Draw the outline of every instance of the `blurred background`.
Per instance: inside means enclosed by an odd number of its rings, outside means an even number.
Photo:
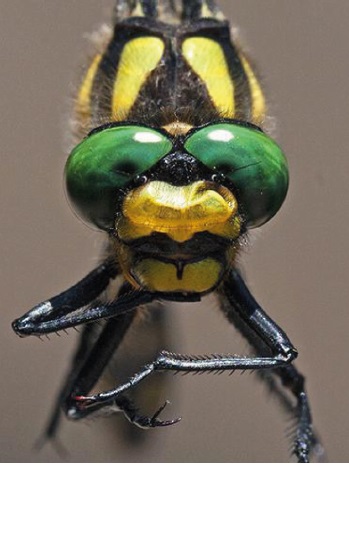
[[[348,39],[349,3],[343,0],[221,0],[221,5],[234,26],[240,28],[240,39],[263,73],[271,111],[277,120],[276,135],[288,157],[291,171],[291,186],[287,201],[275,219],[252,235],[251,245],[241,261],[251,290],[268,313],[285,329],[300,353],[297,365],[306,376],[315,425],[321,434],[330,461],[347,462],[349,455],[348,265],[348,213],[349,101]],[[45,340],[16,338],[10,327],[10,322],[36,304],[80,280],[98,261],[101,236],[76,220],[65,200],[62,175],[65,161],[69,99],[90,48],[87,35],[109,19],[114,0],[0,0],[0,88],[1,263],[1,340],[0,461],[60,462],[62,458],[50,444],[38,452],[32,448],[44,425],[68,365],[76,340],[75,332]],[[170,376],[167,396],[173,401],[165,416],[183,416],[182,422],[174,427],[149,432],[140,443],[132,444],[122,435],[121,418],[103,419],[81,423],[64,422],[59,436],[68,453],[65,460],[84,462],[282,462],[290,460],[289,441],[285,434],[288,420],[254,375]],[[222,353],[247,352],[247,347],[225,321],[213,300],[206,299],[203,304],[171,305],[169,349],[186,353]],[[125,345],[124,352],[134,352]]]

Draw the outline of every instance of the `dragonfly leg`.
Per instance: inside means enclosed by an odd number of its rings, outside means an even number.
[[[312,420],[308,397],[305,387],[305,380],[303,375],[299,373],[294,365],[290,363],[287,367],[274,370],[273,374],[279,377],[283,386],[295,396],[298,405],[294,409],[294,415],[296,419],[296,428],[294,446],[293,451],[299,462],[309,462],[309,453],[314,449],[323,452],[320,442],[314,432],[312,426]]]
[[[114,399],[112,403],[107,405],[99,405],[86,411],[82,409],[79,402],[83,399],[83,394],[88,394],[100,377],[112,358],[133,320],[135,315],[134,311],[116,318],[109,319],[106,325],[102,327],[97,324],[89,324],[85,325],[71,369],[65,380],[44,433],[43,440],[54,438],[58,430],[62,407],[68,418],[79,419],[100,411],[102,407],[111,412],[123,412],[128,420],[141,428],[150,428],[160,426],[166,426],[178,421],[162,421],[158,419],[159,413],[165,408],[167,401],[151,418],[140,413],[131,400],[124,394],[118,398]],[[80,396],[76,397],[77,392]]]
[[[89,304],[94,300],[106,289],[109,284],[111,279],[116,277],[119,273],[118,266],[112,261],[108,260],[100,265],[75,285],[60,294],[37,305],[20,318],[11,323],[15,333],[22,337],[58,331],[67,316]],[[43,329],[47,323],[51,329]]]
[[[289,390],[296,397],[297,405],[295,412],[297,419],[297,430],[294,445],[294,452],[299,462],[308,462],[310,452],[314,444],[311,416],[303,378],[292,364],[293,360],[297,357],[297,353],[287,336],[260,307],[250,293],[240,275],[236,270],[232,270],[223,285],[221,293],[224,310],[229,320],[237,326],[247,339],[254,346],[254,341],[259,340],[265,352],[271,354],[251,357],[230,355],[226,356],[209,356],[205,357],[185,356],[161,352],[155,361],[145,366],[128,381],[115,389],[86,397],[78,398],[85,413],[90,409],[115,401],[121,394],[137,385],[156,371],[201,372],[219,371],[250,370],[262,371],[268,369],[273,370],[281,379],[285,388]]]
[[[259,378],[267,384],[271,393],[275,395],[284,409],[293,416],[296,421],[296,429],[293,450],[299,462],[308,462],[309,455],[313,450],[324,453],[320,442],[313,431],[311,413],[303,375],[299,373],[292,362],[282,367],[259,371]],[[290,349],[292,345],[285,334],[262,310],[249,292],[238,271],[233,271],[223,290],[223,307],[229,319],[245,337],[258,354],[277,346],[281,343]],[[289,396],[296,397],[296,407],[294,404]],[[274,378],[280,378],[282,387]]]
[[[64,388],[61,400],[65,412],[69,418],[78,419],[83,418],[106,407],[110,412],[122,411],[130,422],[142,428],[150,428],[160,426],[166,426],[172,424],[178,420],[162,421],[158,419],[159,413],[165,408],[166,403],[150,418],[139,412],[130,399],[122,391],[119,397],[115,397],[112,402],[103,403],[86,410],[81,403],[100,377],[112,358],[133,320],[136,313],[133,309],[133,311],[118,317],[109,319],[94,344],[86,352],[84,348],[85,344],[83,336],[81,346],[77,353],[77,358],[73,366],[73,374],[69,378]],[[81,354],[85,355],[81,361]]]
[[[124,283],[117,299],[111,302],[102,303],[94,302],[96,298],[108,286],[111,277],[115,277],[118,272],[113,275],[102,265],[77,284],[63,293],[38,305],[21,317],[13,322],[12,326],[17,335],[23,337],[33,335],[38,336],[53,333],[83,324],[110,318],[126,313],[140,306],[162,298],[157,294],[133,289],[128,283]]]
[[[41,442],[51,439],[54,439],[59,428],[61,416],[61,409],[63,404],[70,392],[74,383],[76,377],[91,350],[94,341],[99,336],[101,329],[101,325],[97,323],[89,323],[84,326],[80,336],[78,348],[72,361],[71,369],[66,377],[57,397],[53,408],[41,438]]]

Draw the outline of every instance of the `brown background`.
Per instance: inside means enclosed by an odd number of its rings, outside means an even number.
[[[255,58],[265,78],[273,112],[278,120],[277,136],[290,161],[292,182],[287,202],[277,217],[260,231],[242,261],[256,297],[288,333],[300,352],[298,367],[306,374],[315,422],[322,435],[330,461],[348,461],[349,449],[349,427],[348,290],[348,212],[349,96],[348,37],[349,3],[345,0],[236,0],[221,2],[232,23],[241,29],[241,39]],[[68,364],[75,339],[74,333],[44,342],[34,339],[20,340],[9,330],[10,321],[33,305],[74,283],[93,267],[98,257],[100,236],[77,221],[66,204],[61,177],[66,156],[63,144],[69,107],[67,99],[88,45],[84,35],[108,20],[113,0],[0,0],[0,82],[1,263],[1,340],[0,457],[2,461],[60,461],[53,447],[46,447],[38,454],[31,447],[41,429]],[[65,423],[61,435],[72,461],[288,461],[287,420],[251,375],[175,377],[170,393],[173,404],[168,414],[184,416],[182,423],[174,428],[149,433],[145,444],[134,447],[124,443],[114,421],[101,420],[82,424]],[[172,307],[173,350],[185,352],[231,352],[240,347],[235,336],[211,302],[203,305],[178,305]]]

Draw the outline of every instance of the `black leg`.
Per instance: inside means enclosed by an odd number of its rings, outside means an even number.
[[[107,287],[111,279],[116,277],[119,273],[118,267],[114,261],[108,260],[95,269],[84,278],[72,287],[56,296],[37,305],[20,318],[15,320],[12,324],[14,331],[20,336],[38,335],[56,331],[60,328],[60,319],[68,317],[73,312],[80,309],[89,304],[101,294]],[[51,330],[40,329],[47,324],[51,326]]]
[[[153,304],[145,310],[138,314],[127,334],[127,340],[117,353],[117,359],[112,359],[106,370],[101,383],[99,383],[100,390],[121,384],[128,379],[146,363],[153,361],[162,349],[170,346],[167,311],[167,307],[160,304]],[[112,437],[116,436],[119,441],[123,440],[125,444],[142,450],[142,444],[149,441],[147,433],[151,419],[154,418],[154,412],[162,407],[165,401],[172,398],[175,387],[172,375],[161,374],[150,377],[146,384],[141,385],[128,394],[133,400],[122,404],[124,412],[127,408],[126,420],[120,420],[120,414],[115,413],[107,425]],[[144,418],[133,423],[134,417],[143,417]],[[117,405],[121,406],[120,398]]]
[[[48,334],[83,324],[113,317],[127,312],[136,308],[141,305],[149,303],[158,298],[158,296],[149,292],[132,290],[129,285],[125,284],[126,289],[121,296],[113,302],[97,304],[92,308],[91,304],[94,300],[108,285],[111,278],[115,277],[118,273],[113,265],[109,263],[105,263],[91,273],[77,284],[59,295],[41,303],[21,317],[13,322],[12,326],[15,332],[21,337]]]
[[[290,389],[297,399],[299,415],[297,434],[294,450],[299,462],[308,462],[308,456],[314,442],[312,431],[311,418],[307,397],[303,385],[303,379],[291,363],[297,356],[297,352],[286,335],[260,307],[250,293],[238,272],[233,270],[224,284],[221,291],[225,312],[229,320],[234,324],[239,317],[238,328],[239,323],[246,327],[243,331],[249,340],[258,339],[270,355],[254,357],[226,356],[211,356],[207,357],[183,356],[162,352],[155,361],[145,366],[127,382],[112,390],[89,396],[82,396],[77,398],[80,405],[81,413],[86,413],[94,408],[109,405],[125,392],[137,385],[156,371],[176,371],[189,372],[249,370],[256,370],[275,369],[281,377],[285,386]],[[252,336],[247,336],[248,330]]]
[[[79,359],[74,363],[72,375],[70,375],[63,392],[65,398],[62,402],[64,410],[68,417],[72,419],[80,419],[106,408],[110,412],[122,411],[129,421],[142,428],[148,428],[162,426],[166,426],[178,422],[178,419],[167,421],[161,421],[156,419],[166,404],[157,411],[153,417],[148,417],[140,414],[129,398],[126,397],[124,393],[119,397],[115,398],[107,404],[98,405],[88,409],[81,406],[80,401],[85,399],[86,395],[93,388],[112,358],[134,318],[135,312],[133,311],[116,318],[109,319],[95,343],[90,349],[82,363],[78,370]],[[78,358],[83,350],[81,346],[77,354]]]
[[[88,394],[115,351],[127,328],[135,310],[138,306],[157,300],[179,300],[191,301],[200,300],[200,296],[171,294],[165,295],[136,291],[129,292],[129,287],[124,286],[122,293],[114,302],[88,308],[84,312],[70,313],[74,306],[81,306],[88,298],[77,298],[81,285],[88,285],[89,276],[68,291],[41,305],[16,322],[14,326],[15,331],[20,334],[37,334],[50,332],[103,318],[111,318],[89,352],[82,366],[74,366],[62,393],[66,397],[64,405],[69,418],[79,419],[105,408],[123,411],[128,418],[139,426],[150,427],[171,424],[176,421],[159,422],[156,416],[149,418],[138,416],[133,406],[125,396],[125,392],[137,385],[156,371],[191,372],[249,370],[274,370],[286,388],[291,391],[296,398],[298,407],[298,425],[294,450],[299,462],[307,462],[309,453],[314,444],[310,411],[303,378],[291,364],[297,356],[297,352],[286,335],[261,308],[251,295],[237,270],[232,270],[220,290],[224,310],[229,321],[235,324],[255,348],[261,348],[264,352],[255,357],[235,356],[210,356],[206,357],[184,356],[161,352],[155,360],[144,367],[126,382],[114,389],[93,395]],[[104,273],[100,285],[107,284],[111,276]],[[101,278],[97,275],[97,282]],[[90,276],[95,276],[95,271]],[[64,315],[68,308],[68,314]]]
[[[294,365],[291,364],[285,368],[275,369],[272,373],[279,377],[283,386],[291,392],[296,399],[297,405],[294,409],[294,415],[296,419],[296,425],[295,438],[293,452],[297,457],[299,462],[309,462],[309,455],[313,449],[323,452],[321,445],[313,430],[311,413],[307,394],[305,388],[305,380],[302,374],[299,373]]]
[[[169,332],[167,324],[167,306],[152,304],[145,311],[138,315],[127,335],[127,342],[117,355],[117,360],[112,360],[106,372],[102,386],[116,386],[123,383],[135,374],[145,363],[153,362],[163,348],[168,348],[171,344],[168,336]],[[132,398],[138,407],[150,414],[164,402],[169,396],[173,379],[171,375],[162,374],[151,377],[147,383],[132,391]],[[121,427],[124,434],[133,440],[144,439],[143,433],[123,421]]]
[[[133,310],[116,318],[109,319],[104,327],[97,323],[86,324],[83,329],[77,351],[74,357],[71,369],[63,385],[44,433],[43,440],[54,438],[57,432],[62,408],[70,419],[80,419],[99,411],[99,405],[85,412],[79,409],[79,399],[76,395],[87,394],[97,382],[112,359],[134,318],[137,311]],[[108,412],[123,412],[127,419],[140,428],[151,428],[173,424],[179,420],[162,421],[157,418],[168,402],[161,406],[154,416],[149,417],[140,413],[131,400],[125,394],[115,399],[109,407]]]
[[[308,462],[310,452],[315,448],[318,453],[324,453],[321,445],[313,431],[311,414],[303,377],[292,363],[284,367],[258,371],[259,378],[266,383],[271,393],[276,396],[283,409],[294,417],[296,421],[295,436],[293,451],[299,462]],[[249,293],[243,281],[237,272],[233,272],[231,278],[231,285],[227,285],[223,290],[228,302],[223,299],[223,307],[229,319],[246,338],[257,353],[263,353],[269,346],[267,333],[258,331],[256,327],[256,320],[260,315],[265,326],[269,326],[267,330],[272,334],[275,342],[280,335],[282,340],[292,346],[283,332],[265,314]],[[290,398],[291,394],[296,398],[296,407]],[[276,381],[275,376],[281,380],[282,388]],[[244,303],[242,307],[240,303]]]
[[[53,409],[46,426],[42,437],[39,441],[43,444],[46,440],[55,438],[60,422],[62,406],[73,387],[76,377],[81,370],[95,342],[100,334],[102,327],[99,323],[89,323],[84,326],[81,334],[80,335],[79,344],[72,362],[71,368],[65,380],[54,405]]]
[[[111,302],[97,304],[93,302],[109,284],[111,278],[115,278],[119,273],[114,263],[108,261],[93,271],[77,284],[60,294],[36,306],[11,324],[16,334],[22,337],[47,334],[53,333],[83,324],[114,317],[128,312],[153,301],[196,302],[201,300],[201,296],[195,293],[183,295],[179,293],[168,294],[156,293],[133,289],[128,283],[124,283],[123,289],[117,299]]]

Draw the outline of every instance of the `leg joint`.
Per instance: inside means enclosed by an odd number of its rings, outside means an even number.
[[[297,359],[298,355],[298,351],[293,347],[292,346],[286,346],[288,347],[283,347],[282,346],[281,353],[283,360],[286,364],[290,364]]]

